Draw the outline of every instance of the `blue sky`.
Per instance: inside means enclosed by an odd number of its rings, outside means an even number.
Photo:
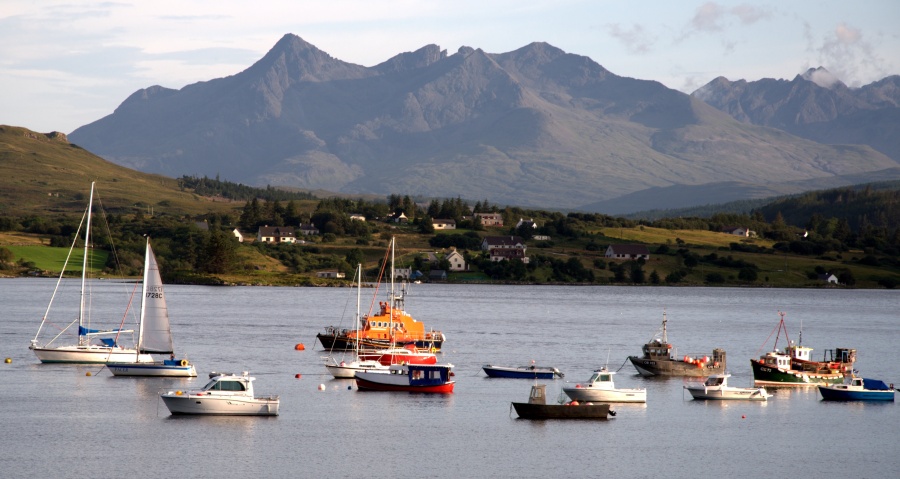
[[[687,94],[720,75],[730,79],[791,78],[809,68],[822,66],[853,88],[900,73],[900,4],[897,0],[850,1],[714,1],[524,0],[438,1],[416,0],[341,0],[319,1],[289,0],[119,0],[109,1],[1,0],[0,5],[0,124],[23,126],[39,132],[61,131],[66,133],[109,114],[132,92],[155,84],[177,89],[192,83],[235,74],[259,59],[286,33],[294,33],[338,59],[370,67],[395,55],[435,43],[452,54],[464,45],[493,53],[509,52],[535,41],[547,42],[567,52],[587,56],[617,75],[657,81]]]

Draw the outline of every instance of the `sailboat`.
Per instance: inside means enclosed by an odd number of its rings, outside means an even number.
[[[186,359],[176,359],[173,353],[174,347],[163,286],[157,262],[148,238],[146,246],[138,339],[134,362],[111,361],[106,364],[114,376],[192,377],[197,377],[196,368]],[[161,361],[140,361],[141,353],[150,354],[171,354],[171,358]]]
[[[356,371],[382,371],[387,372],[388,367],[375,360],[363,360],[359,359],[359,341],[356,341],[355,351],[356,359],[351,361],[341,361],[338,363],[333,356],[329,356],[326,360],[325,366],[328,371],[334,378],[341,379],[352,379]],[[362,272],[362,265],[358,263],[357,274],[357,301],[356,324],[359,325],[360,321],[360,306],[361,294]]]
[[[84,226],[84,254],[82,270],[80,301],[78,317],[45,344],[38,341],[48,319],[54,298],[59,290],[66,268],[75,248],[75,241],[71,246],[52,296],[37,332],[29,347],[42,363],[106,363],[110,361],[126,362],[153,361],[152,357],[145,354],[139,354],[135,348],[123,348],[118,344],[119,334],[124,333],[133,333],[133,330],[112,329],[103,331],[90,328],[90,321],[86,309],[86,305],[89,294],[86,288],[91,240],[91,224],[94,193],[94,183],[92,182],[88,204],[75,238],[81,233],[81,226]],[[57,347],[54,343],[77,322],[78,328],[78,344]]]

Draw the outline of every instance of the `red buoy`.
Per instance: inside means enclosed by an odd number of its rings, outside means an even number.
[[[299,373],[298,372],[295,376],[295,378],[299,379],[303,376]]]
[[[301,343],[299,343],[295,346],[295,350],[296,350],[300,351],[305,350],[305,346]]]

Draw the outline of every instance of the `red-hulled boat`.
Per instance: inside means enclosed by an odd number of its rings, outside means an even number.
[[[455,381],[450,379],[452,366],[451,364],[412,365],[408,364],[404,365],[397,364],[390,366],[388,373],[359,371],[354,376],[357,384],[357,388],[361,391],[393,391],[431,393],[452,393]]]
[[[358,356],[361,361],[371,360],[376,361],[383,365],[388,366],[394,364],[436,364],[437,361],[434,353],[420,350],[411,344],[402,347],[398,347],[369,351],[359,351]]]

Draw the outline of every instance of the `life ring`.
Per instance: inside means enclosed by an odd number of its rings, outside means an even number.
[[[179,366],[185,367],[189,365],[189,363],[186,359],[182,359],[179,364],[181,365]]]

